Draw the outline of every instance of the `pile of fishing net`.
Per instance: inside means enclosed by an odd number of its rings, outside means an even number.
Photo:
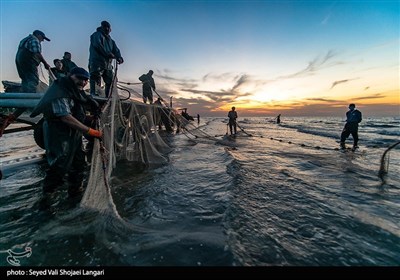
[[[139,163],[147,165],[168,163],[167,154],[172,150],[166,143],[160,135],[157,129],[161,120],[161,114],[168,112],[162,109],[158,106],[145,104],[130,100],[121,100],[118,94],[118,89],[114,86],[111,96],[104,105],[100,116],[97,121],[99,129],[103,131],[103,135],[102,140],[95,139],[94,142],[90,174],[87,187],[81,202],[82,207],[90,208],[100,212],[104,212],[111,211],[116,213],[111,194],[111,178],[113,170],[120,161],[125,160]],[[172,119],[174,115],[171,110],[170,119]]]

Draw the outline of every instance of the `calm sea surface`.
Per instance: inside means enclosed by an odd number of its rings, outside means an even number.
[[[20,258],[21,265],[38,266],[67,266],[71,265],[88,266],[108,265],[131,266],[385,266],[400,266],[400,146],[389,153],[389,166],[386,183],[382,184],[377,175],[384,150],[400,139],[400,118],[364,119],[360,127],[360,149],[354,153],[337,151],[343,118],[283,118],[280,126],[267,118],[239,118],[242,130],[235,139],[223,138],[226,131],[225,118],[204,118],[200,129],[209,135],[216,136],[220,141],[205,140],[183,135],[170,136],[166,141],[173,149],[168,156],[169,163],[146,169],[128,162],[120,162],[112,175],[112,197],[120,219],[80,208],[79,200],[67,198],[66,188],[59,189],[51,209],[41,209],[41,185],[45,172],[45,164],[35,163],[5,170],[0,186],[0,265],[9,267],[7,249],[19,252],[30,246],[32,253],[30,257]],[[11,159],[44,153],[35,145],[31,131],[0,137],[0,160],[2,165]],[[353,143],[350,137],[348,147]]]

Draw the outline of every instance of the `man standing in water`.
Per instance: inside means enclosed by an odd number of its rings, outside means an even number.
[[[229,124],[228,122],[229,127],[231,136],[232,134],[236,135],[237,131],[237,127],[236,120],[238,116],[236,110],[235,112],[235,107],[232,107],[232,110],[228,112]]]
[[[280,121],[281,114],[279,114],[276,118],[276,123],[279,124],[280,124],[281,120]]]
[[[355,109],[355,104],[350,104],[348,108],[349,108],[349,110],[346,114],[346,123],[341,134],[340,147],[342,149],[346,149],[345,142],[346,140],[349,136],[351,134],[353,138],[353,146],[352,151],[355,151],[358,147],[358,125],[362,120],[362,114],[359,110]]]
[[[72,69],[70,74],[54,81],[33,111],[30,116],[34,117],[42,113],[44,117],[43,129],[44,143],[49,167],[46,171],[43,188],[43,193],[51,193],[63,184],[64,177],[68,172],[68,181],[69,183],[68,192],[70,196],[75,196],[83,191],[83,184],[84,172],[86,164],[84,151],[82,149],[82,134],[86,134],[93,137],[102,138],[102,132],[91,128],[84,124],[86,113],[84,107],[85,104],[89,105],[94,110],[98,110],[99,104],[89,96],[86,95],[83,89],[87,84],[89,77],[89,73],[83,68],[76,67]]]

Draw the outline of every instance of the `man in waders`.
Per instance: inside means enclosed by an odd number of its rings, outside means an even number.
[[[51,193],[63,184],[65,175],[68,174],[68,192],[70,196],[75,196],[84,191],[83,184],[84,172],[86,165],[85,154],[82,148],[82,135],[85,134],[98,138],[102,138],[102,132],[91,128],[85,125],[84,122],[86,115],[84,105],[92,106],[92,110],[98,110],[99,104],[89,96],[84,93],[83,89],[87,84],[89,77],[89,73],[83,68],[75,67],[67,77],[63,77],[54,81],[38,104],[34,109],[30,116],[34,117],[42,113],[44,117],[43,129],[44,143],[46,151],[46,155],[49,167],[46,171],[43,188],[44,193]]]

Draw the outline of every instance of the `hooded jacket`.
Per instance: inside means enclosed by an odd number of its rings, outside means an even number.
[[[90,51],[89,60],[89,69],[97,70],[98,69],[106,69],[110,70],[111,68],[112,59],[114,58],[118,59],[121,58],[121,53],[115,42],[110,35],[105,34],[102,27],[98,27],[96,31],[91,35],[90,40],[90,46],[89,53]]]

